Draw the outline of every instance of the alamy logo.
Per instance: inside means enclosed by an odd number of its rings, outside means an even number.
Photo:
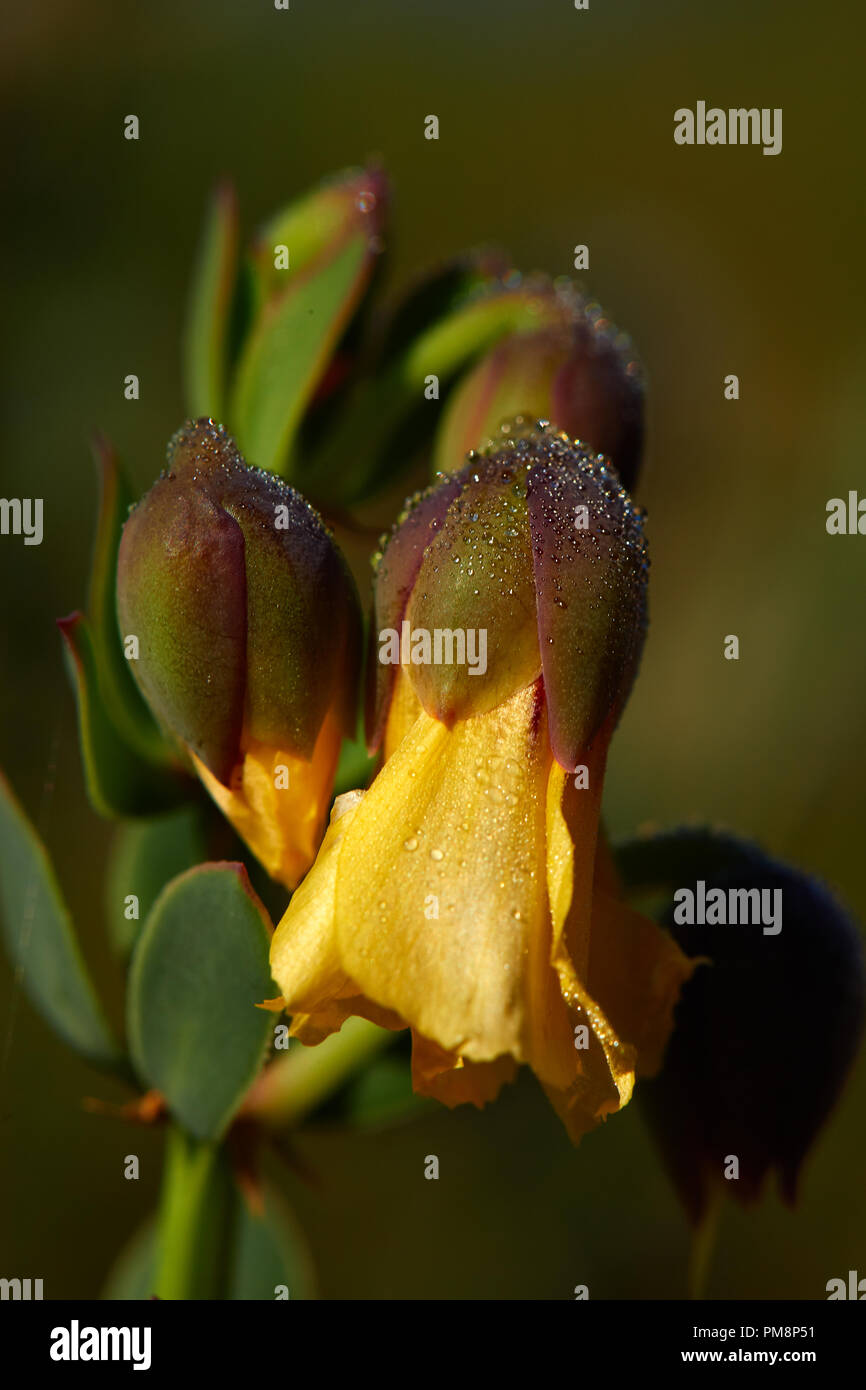
[[[0,500],[0,534],[4,535],[13,534],[17,536],[24,534],[24,545],[40,545],[43,538],[43,499],[4,499]]]
[[[677,889],[674,894],[674,922],[679,925],[763,925],[763,935],[776,935],[782,930],[782,889],[733,888],[726,891],[720,888],[706,889],[706,881],[698,880],[694,890],[687,888]]]
[[[681,145],[755,145],[762,144],[764,155],[778,155],[782,148],[782,109],[756,108],[707,108],[705,101],[698,101],[694,112],[689,108],[678,108],[674,114],[674,141]]]
[[[448,664],[467,665],[469,675],[483,675],[487,668],[487,629],[434,629],[432,633],[424,628],[411,628],[408,621],[403,621],[400,633],[395,629],[384,629],[379,632],[379,662],[384,665],[391,664],[441,665]]]
[[[26,1301],[43,1299],[43,1279],[0,1278],[0,1300],[19,1300]]]
[[[50,1358],[57,1361],[132,1361],[134,1370],[148,1370],[151,1364],[151,1327],[80,1327],[78,1320],[73,1319],[69,1327],[57,1326],[51,1332]]]
[[[866,1278],[859,1278],[857,1270],[849,1270],[847,1286],[845,1280],[840,1277],[830,1279],[825,1286],[829,1301],[840,1300],[853,1300],[862,1301],[866,1300]]]

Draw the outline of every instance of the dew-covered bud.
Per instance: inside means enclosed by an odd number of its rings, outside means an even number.
[[[572,769],[603,725],[611,729],[626,699],[636,670],[646,625],[647,554],[641,519],[615,473],[600,459],[549,426],[515,423],[506,439],[468,460],[462,470],[411,501],[379,557],[376,582],[368,734],[373,747],[382,739],[398,664],[404,668],[421,707],[446,725],[485,713],[543,676],[552,749],[561,766]]]
[[[626,488],[633,490],[641,465],[644,432],[643,413],[644,392],[642,370],[628,338],[613,327],[597,305],[587,305],[568,287],[547,295],[551,305],[540,328],[507,336],[489,351],[463,380],[450,398],[436,444],[434,464],[439,472],[456,472],[467,452],[499,437],[501,423],[519,416],[545,420],[605,458]]]
[[[801,1165],[839,1095],[862,1038],[866,987],[863,952],[857,927],[844,907],[822,882],[767,856],[755,846],[731,840],[728,849],[732,867],[706,876],[701,887],[707,901],[730,903],[732,894],[760,894],[760,903],[773,904],[773,929],[727,917],[726,925],[678,925],[673,910],[666,923],[685,953],[707,959],[685,986],[660,1077],[642,1087],[642,1100],[669,1171],[691,1221],[700,1222],[714,1193],[722,1191],[745,1204],[758,1198],[768,1174],[775,1169],[784,1200],[794,1203]]]
[[[215,783],[237,791],[244,777],[244,763],[251,751],[261,767],[282,756],[289,782],[289,762],[312,763],[325,726],[330,730],[327,755],[320,769],[325,784],[343,734],[353,735],[360,646],[360,619],[357,595],[351,577],[323,522],[298,492],[273,475],[247,466],[223,428],[204,418],[181,429],[168,446],[166,471],[130,515],[123,532],[118,563],[118,616],[123,637],[136,636],[139,658],[130,663],[134,675],[158,719],[186,745]],[[256,807],[245,807],[253,819],[265,815],[258,792]],[[279,869],[275,848],[267,855],[272,873]]]

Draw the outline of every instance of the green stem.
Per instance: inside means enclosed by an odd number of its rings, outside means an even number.
[[[345,1022],[340,1031],[313,1048],[298,1047],[286,1056],[272,1063],[262,1074],[246,1101],[243,1111],[273,1128],[295,1124],[324,1100],[369,1058],[385,1048],[393,1039],[393,1033],[360,1018],[351,1017]]]
[[[158,1252],[155,1292],[160,1299],[212,1299],[224,1296],[235,1204],[234,1188],[225,1152],[221,1147],[195,1139],[174,1125],[168,1132],[158,1226]]]

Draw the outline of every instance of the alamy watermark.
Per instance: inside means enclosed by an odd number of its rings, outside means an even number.
[[[0,535],[12,534],[18,536],[23,535],[25,545],[40,545],[43,538],[43,499],[17,498],[8,499],[0,498]]]
[[[402,621],[400,632],[395,629],[384,629],[379,632],[379,664],[424,665],[467,665],[469,675],[484,675],[487,669],[487,629],[439,629],[411,628],[409,621]]]
[[[782,149],[782,108],[708,108],[706,102],[698,100],[695,112],[688,108],[678,108],[674,114],[674,141],[680,145],[763,145],[763,155],[778,155]]]
[[[694,888],[679,888],[674,893],[674,922],[679,925],[762,925],[764,935],[777,935],[782,929],[782,889],[732,888],[727,890],[712,888],[707,892],[705,880],[698,880]]]

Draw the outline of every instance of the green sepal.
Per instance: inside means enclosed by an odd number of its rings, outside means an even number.
[[[89,799],[97,812],[107,817],[153,815],[176,806],[196,795],[196,783],[182,771],[179,763],[171,767],[146,760],[133,750],[123,737],[108,710],[99,673],[92,634],[86,619],[79,613],[57,621],[63,638],[68,667],[76,695],[83,766]]]
[[[98,436],[93,443],[93,451],[100,477],[100,507],[89,581],[87,612],[91,630],[94,659],[99,675],[100,690],[109,714],[125,742],[144,759],[165,763],[173,760],[173,754],[136,685],[123,652],[117,617],[117,562],[121,533],[134,499],[113,447],[104,437]]]

